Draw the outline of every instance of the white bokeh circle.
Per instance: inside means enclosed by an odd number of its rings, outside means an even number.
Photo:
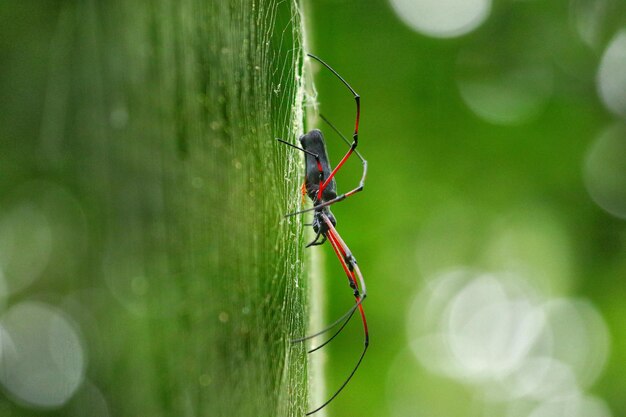
[[[66,403],[80,386],[84,378],[85,362],[85,352],[79,335],[70,319],[60,310],[41,302],[23,302],[14,306],[5,313],[0,321],[0,326],[3,330],[2,347],[2,360],[0,364],[0,382],[12,397],[29,407],[52,408],[59,407]]]
[[[470,32],[482,24],[490,14],[492,4],[491,0],[389,0],[393,9],[401,20],[414,30],[428,36],[440,38],[451,38],[461,36]]]

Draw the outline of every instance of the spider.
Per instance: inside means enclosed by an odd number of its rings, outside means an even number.
[[[369,345],[369,332],[366,318],[362,304],[367,294],[364,280],[355,258],[350,250],[336,230],[337,222],[329,207],[363,190],[367,171],[367,162],[357,150],[360,113],[360,97],[344,78],[339,75],[331,66],[315,55],[306,54],[317,61],[334,74],[348,89],[354,97],[356,105],[356,117],[352,143],[325,118],[321,117],[350,147],[350,148],[334,169],[331,168],[322,131],[315,129],[299,137],[300,147],[280,139],[276,140],[305,153],[305,179],[302,189],[302,194],[308,196],[313,203],[312,207],[285,215],[289,217],[313,211],[312,227],[316,236],[306,247],[320,245],[329,241],[347,277],[355,299],[355,304],[343,315],[329,326],[311,335],[293,340],[293,343],[303,342],[324,334],[341,325],[337,331],[327,340],[317,347],[310,349],[307,353],[312,353],[323,347],[335,338],[344,328],[358,309],[361,317],[364,331],[364,347],[356,364],[344,382],[327,401],[305,414],[310,415],[322,409],[335,399],[352,378],[362,362]],[[357,187],[346,193],[338,195],[334,176],[354,152],[361,161],[363,168],[361,180]]]

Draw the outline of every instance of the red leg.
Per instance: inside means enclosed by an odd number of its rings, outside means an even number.
[[[322,201],[323,192],[338,171],[344,164],[350,156],[355,150],[358,145],[358,135],[360,116],[360,97],[347,81],[325,62],[317,56],[310,54],[307,55],[318,61],[334,74],[350,91],[353,95],[355,100],[356,108],[355,126],[353,136],[353,140],[350,149],[320,186],[318,196],[318,201]]]
[[[350,270],[345,261],[345,254],[342,250],[338,243],[332,237],[328,236],[330,242],[349,280],[351,288],[356,289],[356,281],[354,276],[354,272]],[[329,338],[324,342],[316,347],[309,350],[308,353],[312,353],[322,348],[332,341],[336,337],[339,335],[351,319],[358,306],[360,305],[363,299],[357,298],[357,303],[349,310],[349,314],[343,323],[337,331]]]
[[[363,166],[362,176],[358,186],[352,190],[348,192],[338,196],[336,198],[320,203],[316,206],[286,215],[285,217],[289,217],[295,215],[300,214],[320,208],[328,206],[343,200],[363,190],[367,174],[367,169],[368,165],[367,162],[363,157],[358,150],[354,149],[354,152],[361,161]],[[346,137],[327,119],[322,115],[319,116],[341,137],[343,141],[350,145],[350,143]]]
[[[361,313],[365,336],[365,344],[368,345],[369,341],[369,335],[367,322],[362,305],[362,300],[364,300],[367,295],[365,283],[359,267],[351,252],[326,215],[322,216],[328,228],[327,236],[333,245],[334,249],[336,244],[340,249],[335,251],[337,255],[342,254],[344,258],[342,265],[346,266],[347,265],[350,272],[349,277],[357,289],[355,290],[358,291],[358,285],[355,278],[355,273],[361,285],[361,293],[355,293],[355,298],[361,302],[358,306],[360,313]]]
[[[366,295],[364,281],[357,264],[347,247],[326,215],[323,214],[324,221],[328,227],[327,235],[335,252],[340,260],[350,280],[356,287],[355,273],[359,278],[363,292],[362,296],[356,293],[357,304],[362,319],[364,331],[364,348],[355,366],[347,378],[337,391],[323,404],[305,415],[310,415],[320,410],[330,403],[345,387],[354,375],[359,367],[364,357],[369,345],[369,336],[368,327],[362,304],[361,304]]]
[[[319,180],[321,184],[324,178],[323,168],[320,160],[318,155],[286,141],[276,137],[276,140],[291,147],[301,151],[315,158],[318,171],[319,175]],[[303,205],[304,203],[304,197],[306,194],[306,182],[304,182],[301,190],[303,197]],[[297,213],[292,213],[285,216],[285,217],[289,217]],[[321,193],[319,196],[321,197]],[[305,210],[308,211],[310,210]]]
[[[328,340],[321,345],[309,351],[309,353],[318,349],[329,342],[341,332],[356,310],[364,300],[366,296],[366,292],[362,292],[357,299],[357,303],[353,306],[337,320],[330,325],[320,331],[302,338],[292,340],[292,343],[302,342],[319,336],[331,330],[341,323],[343,323],[340,329]],[[358,282],[356,281],[355,272],[350,270],[350,268],[346,262],[347,257],[342,245],[343,240],[337,240],[334,234],[331,241],[330,237],[327,233],[325,236],[329,239],[334,250],[348,278],[351,288],[358,290]],[[357,266],[358,273],[360,276],[360,271]],[[359,280],[363,282],[362,275]],[[364,283],[360,286],[364,289]]]

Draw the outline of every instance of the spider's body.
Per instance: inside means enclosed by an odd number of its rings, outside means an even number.
[[[330,220],[334,227],[336,224],[336,220],[328,206],[320,206],[323,202],[331,200],[337,197],[336,184],[334,177],[323,190],[321,194],[321,200],[319,200],[319,191],[325,179],[329,177],[332,169],[329,160],[323,135],[320,130],[315,129],[301,136],[299,140],[304,150],[308,151],[305,155],[305,175],[304,190],[315,206],[319,206],[314,213],[312,225],[317,237],[321,235],[325,238],[320,243],[326,242],[328,228],[322,218],[320,213],[324,213]],[[312,245],[318,244],[315,240]]]
[[[316,158],[309,153],[305,153],[305,186],[308,197],[312,200],[314,205],[318,205],[320,202],[332,200],[337,197],[336,186],[335,178],[332,178],[328,185],[324,189],[322,195],[322,201],[318,201],[318,194],[322,181],[318,167]],[[316,155],[322,168],[322,175],[324,179],[329,177],[332,170],[330,164],[323,135],[320,130],[315,129],[301,136],[299,140],[303,149],[308,151]]]

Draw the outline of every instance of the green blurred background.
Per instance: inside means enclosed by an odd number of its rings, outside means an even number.
[[[16,259],[11,271],[44,278],[30,282],[10,282],[0,289],[0,360],[18,363],[18,371],[32,376],[53,362],[71,378],[45,398],[1,374],[0,416],[237,415],[302,415],[306,388],[303,347],[288,348],[286,340],[302,333],[307,311],[300,308],[309,278],[302,269],[302,223],[279,223],[280,214],[294,210],[299,200],[300,156],[264,140],[278,135],[295,141],[297,130],[289,104],[296,98],[298,32],[283,29],[300,22],[289,10],[277,13],[279,42],[261,25],[278,57],[263,54],[262,66],[256,68],[259,40],[237,27],[223,38],[209,37],[203,23],[217,21],[217,2],[158,2],[137,7],[123,2],[57,2],[0,5],[0,124],[2,128],[0,164],[0,264]],[[303,2],[307,50],[320,56],[350,82],[363,98],[359,149],[370,164],[365,191],[333,207],[340,233],[358,260],[368,285],[366,307],[371,333],[371,348],[352,382],[324,412],[327,416],[522,417],[602,417],[626,415],[626,199],[626,3],[621,0],[311,0]],[[307,61],[307,70],[314,73],[317,96],[306,101],[309,114],[322,113],[349,136],[354,121],[354,103],[348,91],[327,71]],[[328,395],[344,381],[362,349],[360,324],[356,321],[321,354],[312,355],[309,365],[325,363]],[[341,315],[353,301],[340,267],[328,247],[308,250],[326,252],[327,319]],[[54,346],[54,352],[29,349],[30,364],[16,361],[4,330]],[[339,191],[353,189],[360,177],[360,164],[355,157],[337,177]],[[345,153],[345,145],[320,121],[323,130],[334,163]],[[225,9],[245,17],[259,13],[259,2],[232,1]],[[234,118],[229,101],[268,96],[269,102],[239,109],[245,119]],[[239,72],[237,47],[254,63]],[[54,109],[63,109],[74,117],[65,121]],[[10,253],[15,247],[28,249],[27,255]],[[41,400],[38,406],[14,394]],[[292,2],[266,2],[291,8]],[[208,71],[221,65],[219,77]],[[203,120],[204,112],[220,117]]]
[[[359,150],[369,162],[369,175],[364,192],[334,207],[338,228],[358,259],[369,287],[366,306],[371,330],[371,349],[356,377],[328,411],[329,416],[530,416],[537,417],[626,415],[626,311],[624,300],[626,293],[626,100],[626,3],[619,1],[541,1],[317,0],[308,3],[309,48],[340,72],[363,97]],[[330,74],[315,67],[319,110],[349,135],[355,115],[350,94]],[[328,391],[339,385],[356,359],[361,344],[359,324],[353,323],[350,333],[331,345],[328,366]],[[339,315],[350,301],[338,262],[326,248],[330,317]],[[348,190],[359,181],[360,167],[357,160],[337,178],[339,190]],[[345,145],[322,124],[334,163],[345,151]]]

